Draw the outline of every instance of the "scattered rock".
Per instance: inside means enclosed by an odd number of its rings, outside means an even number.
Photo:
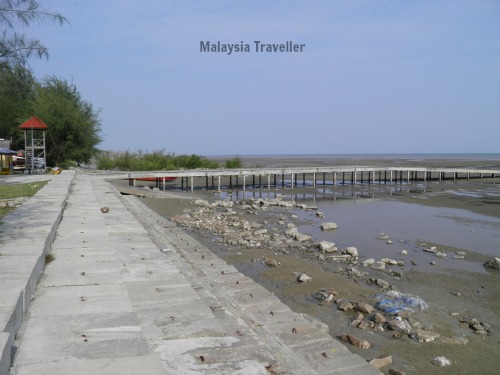
[[[417,329],[414,335],[416,340],[420,342],[430,342],[435,341],[438,337],[439,339],[440,334],[429,330],[419,329]]]
[[[390,238],[389,236],[384,233],[381,233],[377,238],[377,239],[382,240],[389,240]]]
[[[362,262],[363,267],[369,267],[371,266],[375,263],[375,259],[371,258],[369,259],[368,259]]]
[[[396,318],[388,322],[388,327],[392,330],[408,335],[411,333],[412,329],[410,323],[405,320]]]
[[[347,342],[359,348],[363,349],[367,349],[371,348],[371,345],[367,340],[361,339],[349,334],[345,334],[341,336],[342,341]]]
[[[494,257],[494,258],[487,260],[484,264],[485,267],[490,268],[496,269],[500,269],[500,258],[498,257]]]
[[[378,312],[376,312],[372,318],[372,321],[376,323],[381,324],[385,323],[387,320],[384,315]]]
[[[316,214],[317,217],[321,218],[325,217],[325,214],[323,212],[317,211]]]
[[[380,287],[389,289],[390,286],[388,282],[382,279],[376,279],[375,281],[376,285],[380,286]]]
[[[109,211],[109,207],[103,207],[100,209],[102,213],[108,213]]]
[[[357,259],[358,255],[358,251],[356,247],[348,247],[347,249],[346,247],[345,253],[351,255],[349,256],[356,257]]]
[[[342,302],[340,302],[339,306],[338,304],[338,309],[342,311],[350,311],[354,309],[354,305],[350,302],[346,301]]]
[[[373,312],[375,309],[374,307],[366,303],[362,303],[352,302],[353,305],[356,310],[361,312],[368,313],[368,314]]]
[[[335,243],[333,242],[325,241],[321,241],[319,244],[319,248],[321,252],[327,253],[334,252],[338,250]]]
[[[402,249],[404,250],[401,251],[401,255],[407,255],[408,254],[407,250]]]
[[[330,230],[337,229],[337,224],[332,222],[326,222],[321,224],[321,230]]]
[[[270,267],[276,267],[278,266],[278,262],[276,260],[268,258],[265,259],[265,264]]]
[[[298,282],[308,282],[312,280],[312,278],[305,274],[302,274],[298,276],[297,279]]]
[[[391,356],[387,356],[385,357],[381,357],[370,360],[368,363],[372,366],[376,368],[381,368],[389,365],[392,364],[392,358]]]
[[[385,268],[385,263],[380,261],[378,261],[374,263],[369,267],[376,270],[384,270]]]
[[[448,255],[446,253],[442,252],[436,252],[435,255],[437,257],[444,258]]]

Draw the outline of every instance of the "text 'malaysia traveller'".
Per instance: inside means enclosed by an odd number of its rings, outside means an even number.
[[[230,56],[233,53],[245,52],[266,53],[300,53],[305,51],[305,44],[301,43],[295,43],[292,41],[288,41],[281,43],[266,43],[259,41],[254,41],[251,49],[251,44],[242,42],[238,43],[222,43],[219,41],[215,42],[205,41],[200,41],[200,52],[225,53]]]

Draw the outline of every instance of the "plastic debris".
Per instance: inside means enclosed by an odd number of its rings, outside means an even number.
[[[406,294],[396,291],[389,291],[385,293],[380,293],[372,296],[378,300],[378,301],[375,305],[376,308],[386,313],[392,314],[396,314],[402,311],[406,310],[415,311],[412,309],[419,308],[421,311],[429,307],[427,303],[417,296]]]
[[[442,367],[446,366],[451,365],[451,361],[445,357],[443,356],[437,356],[439,357],[435,357],[431,362],[433,362],[431,363],[437,366]]]

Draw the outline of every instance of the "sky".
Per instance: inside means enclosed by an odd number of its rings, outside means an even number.
[[[49,50],[49,60],[29,60],[36,78],[54,75],[74,83],[84,99],[100,110],[103,141],[98,147],[104,150],[163,151],[176,154],[223,155],[406,153],[500,153],[500,0],[216,0],[37,0],[43,9],[62,13],[70,22],[62,26],[48,23],[30,26],[24,33],[40,40]],[[256,52],[255,41],[265,44],[304,44],[302,52]],[[201,50],[200,43],[248,45],[249,52],[207,52]]]

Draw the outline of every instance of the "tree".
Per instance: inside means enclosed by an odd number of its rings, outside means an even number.
[[[47,154],[47,160],[49,164],[57,164],[64,161],[74,160],[79,163],[88,163],[97,150],[96,146],[102,141],[101,134],[101,125],[99,117],[99,111],[94,110],[93,105],[82,98],[75,85],[55,76],[48,76],[38,86],[32,109],[34,115],[42,119],[48,126],[46,138]]]
[[[16,149],[23,148],[24,144],[23,132],[17,127],[29,117],[35,94],[35,79],[31,71],[18,64],[11,66],[5,63],[0,63],[0,138],[12,139],[11,149]]]
[[[16,25],[29,26],[33,21],[42,22],[47,20],[55,22],[62,25],[67,21],[65,17],[58,13],[46,11],[42,9],[36,0],[0,0],[0,62],[11,64],[19,64],[24,65],[29,57],[36,55],[41,58],[43,57],[48,58],[48,50],[41,42],[35,39],[30,39],[15,30]]]

